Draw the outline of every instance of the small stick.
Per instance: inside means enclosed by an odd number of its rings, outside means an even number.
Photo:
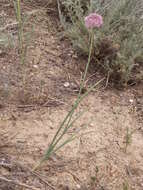
[[[44,179],[36,172],[34,172],[30,170],[30,172],[38,178],[48,186],[52,189],[55,190],[55,188],[51,185]]]
[[[2,176],[0,176],[0,180],[2,180],[6,182],[12,183],[16,185],[20,186],[34,190],[41,190],[38,188],[36,188],[32,186],[27,185],[23,183],[17,182],[19,181],[10,180]]]
[[[20,163],[18,163],[18,165],[27,170],[32,174],[34,175],[48,186],[52,189],[55,190],[55,188],[51,185],[44,179],[43,179],[41,175],[36,172],[32,171],[30,168],[25,166]],[[39,190],[39,189],[38,188],[38,190]]]
[[[35,105],[19,105],[16,107],[21,108],[28,108],[35,107]]]
[[[108,85],[110,76],[110,73],[108,71],[107,77],[106,84],[104,88],[106,89]]]

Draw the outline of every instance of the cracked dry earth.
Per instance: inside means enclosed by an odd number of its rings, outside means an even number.
[[[122,190],[126,189],[137,190],[143,190],[143,143],[142,112],[140,115],[140,121],[137,109],[137,98],[134,90],[130,89],[120,91],[109,89],[104,90],[101,86],[97,91],[93,92],[86,97],[80,105],[77,111],[87,110],[82,117],[78,119],[74,125],[69,131],[66,137],[79,131],[84,135],[64,147],[51,157],[37,172],[40,178],[33,174],[30,169],[40,160],[63,119],[70,109],[75,99],[76,91],[80,77],[80,65],[84,60],[76,58],[69,43],[60,39],[57,30],[53,25],[58,21],[53,21],[53,15],[47,15],[45,10],[37,8],[33,11],[30,6],[23,5],[25,13],[32,13],[32,18],[36,19],[34,27],[33,41],[28,49],[27,61],[24,66],[19,65],[19,61],[14,50],[5,53],[0,61],[1,72],[1,92],[0,125],[0,175],[13,180],[17,180],[23,183],[41,190],[49,189],[64,190]],[[4,182],[0,179],[0,189],[5,190],[9,189],[12,190],[29,189],[12,183]],[[140,90],[140,97],[139,101],[142,102],[142,90]],[[9,86],[8,91],[5,91],[5,83]],[[5,11],[7,15],[11,14],[9,9]],[[140,103],[140,111],[142,108],[142,103]],[[24,78],[24,84],[21,78]]]

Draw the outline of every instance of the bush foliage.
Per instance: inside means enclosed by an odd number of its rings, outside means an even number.
[[[109,80],[111,80],[121,85],[125,85],[133,83],[138,81],[142,81],[143,77],[143,24],[143,0],[105,0],[107,1],[99,0],[63,0],[59,2],[59,11],[61,22],[65,30],[65,34],[70,38],[75,49],[82,55],[88,55],[89,47],[89,32],[86,28],[84,24],[84,20],[85,16],[94,11],[102,15],[104,19],[104,23],[102,29],[95,30],[95,36],[94,49],[92,53],[92,63],[99,66],[104,74],[108,76]]]

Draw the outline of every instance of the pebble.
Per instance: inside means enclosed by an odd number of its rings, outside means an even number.
[[[65,86],[66,88],[70,86],[70,83],[69,82],[65,82],[64,84],[64,88]]]
[[[38,69],[38,65],[34,65],[32,66],[36,69]]]
[[[129,102],[132,103],[134,102],[133,99],[130,99]]]

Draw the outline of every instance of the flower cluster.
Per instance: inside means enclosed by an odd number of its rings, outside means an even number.
[[[103,22],[103,20],[102,16],[96,13],[92,13],[90,14],[86,17],[85,18],[85,24],[86,28],[90,29],[96,27],[98,28],[102,26]]]

